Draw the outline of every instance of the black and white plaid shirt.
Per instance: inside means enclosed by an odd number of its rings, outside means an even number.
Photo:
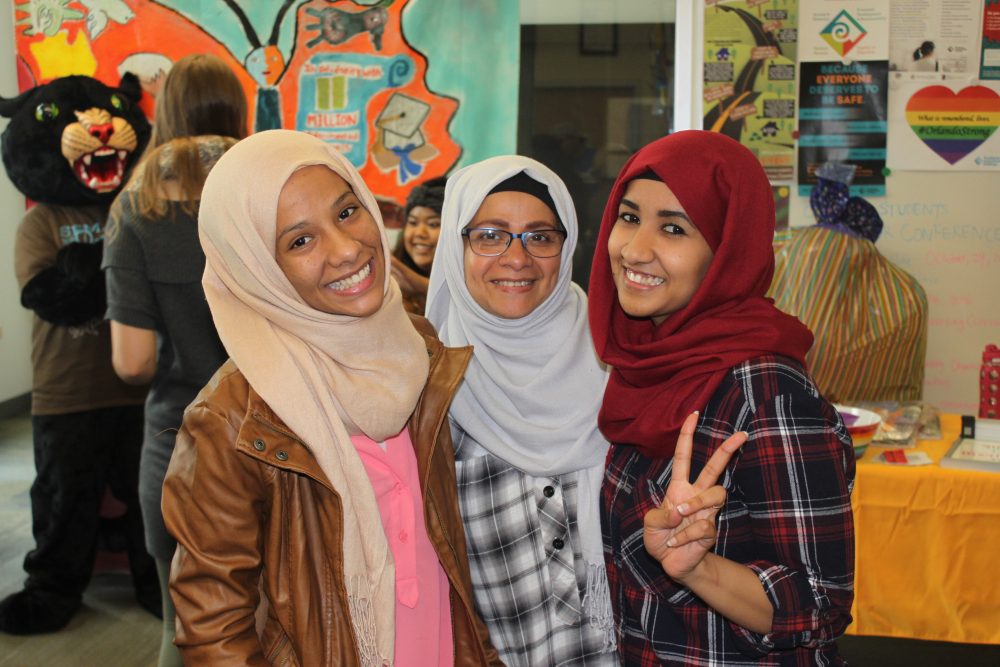
[[[605,647],[605,634],[582,615],[582,600],[587,580],[587,565],[582,557],[577,525],[577,486],[575,474],[555,477],[532,477],[478,447],[471,438],[453,423],[459,497],[464,522],[476,605],[505,664],[511,667],[539,667],[569,665],[601,666],[618,664],[617,653]]]

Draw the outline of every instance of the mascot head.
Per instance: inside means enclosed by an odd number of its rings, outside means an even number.
[[[132,73],[125,73],[118,88],[110,87],[93,78],[84,76],[67,76],[33,88],[13,98],[0,98],[0,115],[11,119],[0,141],[3,162],[11,182],[25,195],[34,201],[63,205],[110,204],[124,183],[131,168],[139,158],[150,137],[150,124],[137,104],[142,93],[138,79]]]

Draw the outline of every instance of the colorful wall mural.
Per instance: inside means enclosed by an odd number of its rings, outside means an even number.
[[[447,172],[470,150],[478,159],[514,149],[516,110],[518,31],[517,2],[481,3],[432,2],[411,0],[14,0],[19,83],[21,90],[60,76],[82,73],[115,84],[125,70],[137,73],[147,94],[143,108],[152,116],[154,99],[172,62],[189,53],[214,53],[230,64],[245,86],[253,131],[281,127],[309,132],[335,145],[355,164],[375,192],[402,201],[413,184]],[[470,131],[464,139],[454,131],[465,111]],[[511,111],[495,114],[493,99],[503,99]],[[429,64],[437,63],[435,88],[429,87]],[[490,49],[475,47],[480,36]]]

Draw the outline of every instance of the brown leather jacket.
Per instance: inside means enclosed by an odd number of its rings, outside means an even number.
[[[300,665],[304,666],[359,665],[343,576],[340,496],[327,480],[309,450],[269,408],[231,361],[226,363],[187,410],[165,480],[162,506],[166,525],[179,542],[171,573],[171,592],[177,611],[176,642],[187,665]],[[474,606],[464,535],[458,507],[453,452],[445,415],[471,356],[472,348],[446,348],[435,338],[425,335],[430,362],[429,380],[408,425],[418,461],[427,530],[450,582],[456,665],[502,665]]]

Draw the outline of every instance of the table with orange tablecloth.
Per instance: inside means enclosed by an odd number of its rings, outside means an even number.
[[[853,498],[856,543],[855,598],[852,613],[854,620],[847,633],[957,642],[1000,644],[1000,473],[942,468],[937,464],[959,435],[960,416],[947,414],[941,416],[942,439],[919,441],[915,449],[925,451],[936,464],[916,467],[890,466],[873,461],[884,447],[870,446],[858,462]]]

